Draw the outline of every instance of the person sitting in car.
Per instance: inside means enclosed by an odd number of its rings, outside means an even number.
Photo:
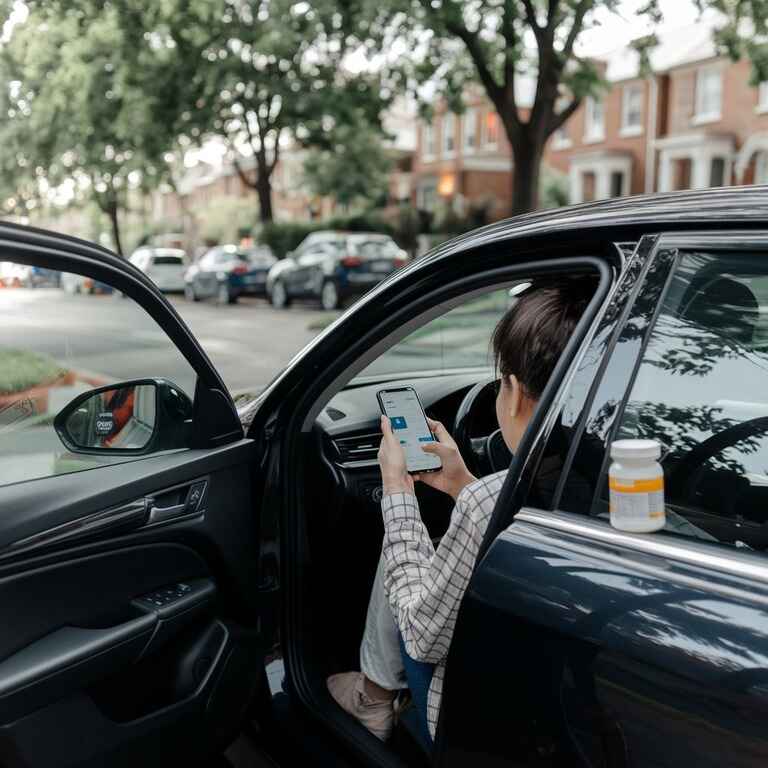
[[[445,662],[455,625],[458,609],[468,584],[483,537],[506,476],[506,470],[478,480],[470,473],[453,439],[441,423],[429,421],[437,441],[422,448],[441,457],[441,471],[411,476],[407,473],[405,454],[385,416],[381,421],[383,435],[379,452],[384,494],[381,504],[384,524],[382,555],[372,590],[360,652],[361,672],[345,672],[328,677],[328,689],[337,703],[383,741],[390,735],[394,720],[394,703],[399,689],[410,688],[425,739],[433,739],[441,700]],[[492,347],[500,382],[495,412],[505,442],[512,452],[517,449],[550,376],[590,298],[593,284],[580,279],[560,279],[535,282],[502,317],[493,334]],[[422,482],[451,496],[456,501],[447,531],[435,548],[420,514],[413,481]]]

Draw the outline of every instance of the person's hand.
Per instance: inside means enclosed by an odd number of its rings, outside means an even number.
[[[412,477],[408,474],[405,453],[398,439],[394,436],[389,418],[382,414],[381,419],[382,439],[378,453],[378,458],[381,470],[383,490],[385,494],[404,492],[414,494],[414,482]]]
[[[427,443],[421,447],[423,451],[437,456],[441,459],[442,469],[436,472],[420,473],[414,476],[416,480],[448,494],[455,500],[463,488],[476,479],[468,470],[454,440],[442,424],[431,419],[427,419],[429,427],[436,438],[436,442]]]

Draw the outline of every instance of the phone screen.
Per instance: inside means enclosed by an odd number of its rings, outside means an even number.
[[[394,434],[405,450],[407,468],[408,472],[419,472],[440,469],[442,465],[439,457],[423,452],[421,447],[426,443],[431,442],[435,439],[428,426],[424,412],[415,390],[409,388],[397,390],[383,390],[378,393],[380,404],[384,413],[390,420]]]

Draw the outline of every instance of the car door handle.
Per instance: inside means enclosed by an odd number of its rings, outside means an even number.
[[[186,501],[182,503],[163,507],[155,506],[153,501],[151,502],[148,523],[150,524],[166,520],[183,514],[187,508],[187,504]]]

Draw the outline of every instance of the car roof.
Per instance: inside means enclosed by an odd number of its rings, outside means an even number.
[[[645,234],[686,230],[768,228],[768,186],[739,186],[616,198],[566,207],[533,212],[499,221],[455,238],[437,247],[427,257],[430,261],[494,243],[558,234],[575,239],[599,239],[617,242],[637,240]]]

